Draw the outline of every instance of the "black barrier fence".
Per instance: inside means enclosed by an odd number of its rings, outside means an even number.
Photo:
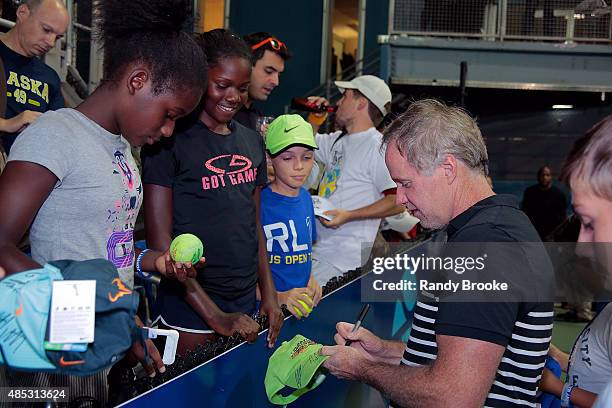
[[[203,364],[217,356],[239,345],[246,341],[239,334],[229,337],[221,337],[214,341],[210,341],[200,345],[196,349],[176,358],[174,364],[167,366],[164,373],[159,373],[153,378],[147,377],[143,372],[117,365],[112,368],[108,376],[109,388],[109,400],[113,407],[155,388]],[[328,295],[345,285],[362,276],[364,269],[358,268],[331,279],[323,288],[323,296]],[[260,325],[260,333],[268,328],[268,322],[266,317],[257,314],[251,317]],[[283,308],[284,316],[289,318],[290,314],[287,309]]]

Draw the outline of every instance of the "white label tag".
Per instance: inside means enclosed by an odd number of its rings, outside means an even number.
[[[54,281],[51,306],[49,343],[90,343],[94,341],[96,280],[75,280],[73,281]]]
[[[324,214],[324,212],[335,209],[330,200],[323,197],[311,195],[313,204],[314,210],[315,215],[330,221],[334,218],[332,216]]]

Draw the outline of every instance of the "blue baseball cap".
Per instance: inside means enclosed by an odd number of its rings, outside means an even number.
[[[134,321],[138,305],[138,296],[120,280],[116,267],[107,260],[95,259],[86,261],[56,261],[46,265],[42,268],[12,275],[0,281],[0,298],[5,299],[0,306],[0,363],[19,370],[55,372],[72,375],[91,375],[115,363],[128,351],[134,341],[138,339],[143,340],[144,334]],[[85,351],[57,350],[45,350],[44,343],[48,335],[48,320],[51,301],[53,280],[96,280],[95,321],[94,342],[87,344]]]
[[[58,269],[48,265],[44,268],[33,270],[11,275],[0,281],[0,296],[3,300],[0,304],[0,363],[5,364],[13,368],[27,370],[54,370],[55,367],[47,357],[45,352],[44,345],[53,281],[64,279]]]

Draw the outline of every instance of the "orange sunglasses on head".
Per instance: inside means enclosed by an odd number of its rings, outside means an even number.
[[[280,51],[281,48],[286,48],[285,44],[279,40],[273,37],[269,37],[264,40],[252,46],[251,47],[252,51],[254,51],[268,43],[269,43],[273,50]]]

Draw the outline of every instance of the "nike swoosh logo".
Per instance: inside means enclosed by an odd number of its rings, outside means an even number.
[[[288,129],[286,127],[284,131],[286,133],[287,133],[298,127],[299,125],[293,127]]]
[[[64,356],[62,356],[59,361],[59,364],[62,366],[71,366],[83,364],[85,363],[85,360],[79,360],[69,361],[65,361]]]

